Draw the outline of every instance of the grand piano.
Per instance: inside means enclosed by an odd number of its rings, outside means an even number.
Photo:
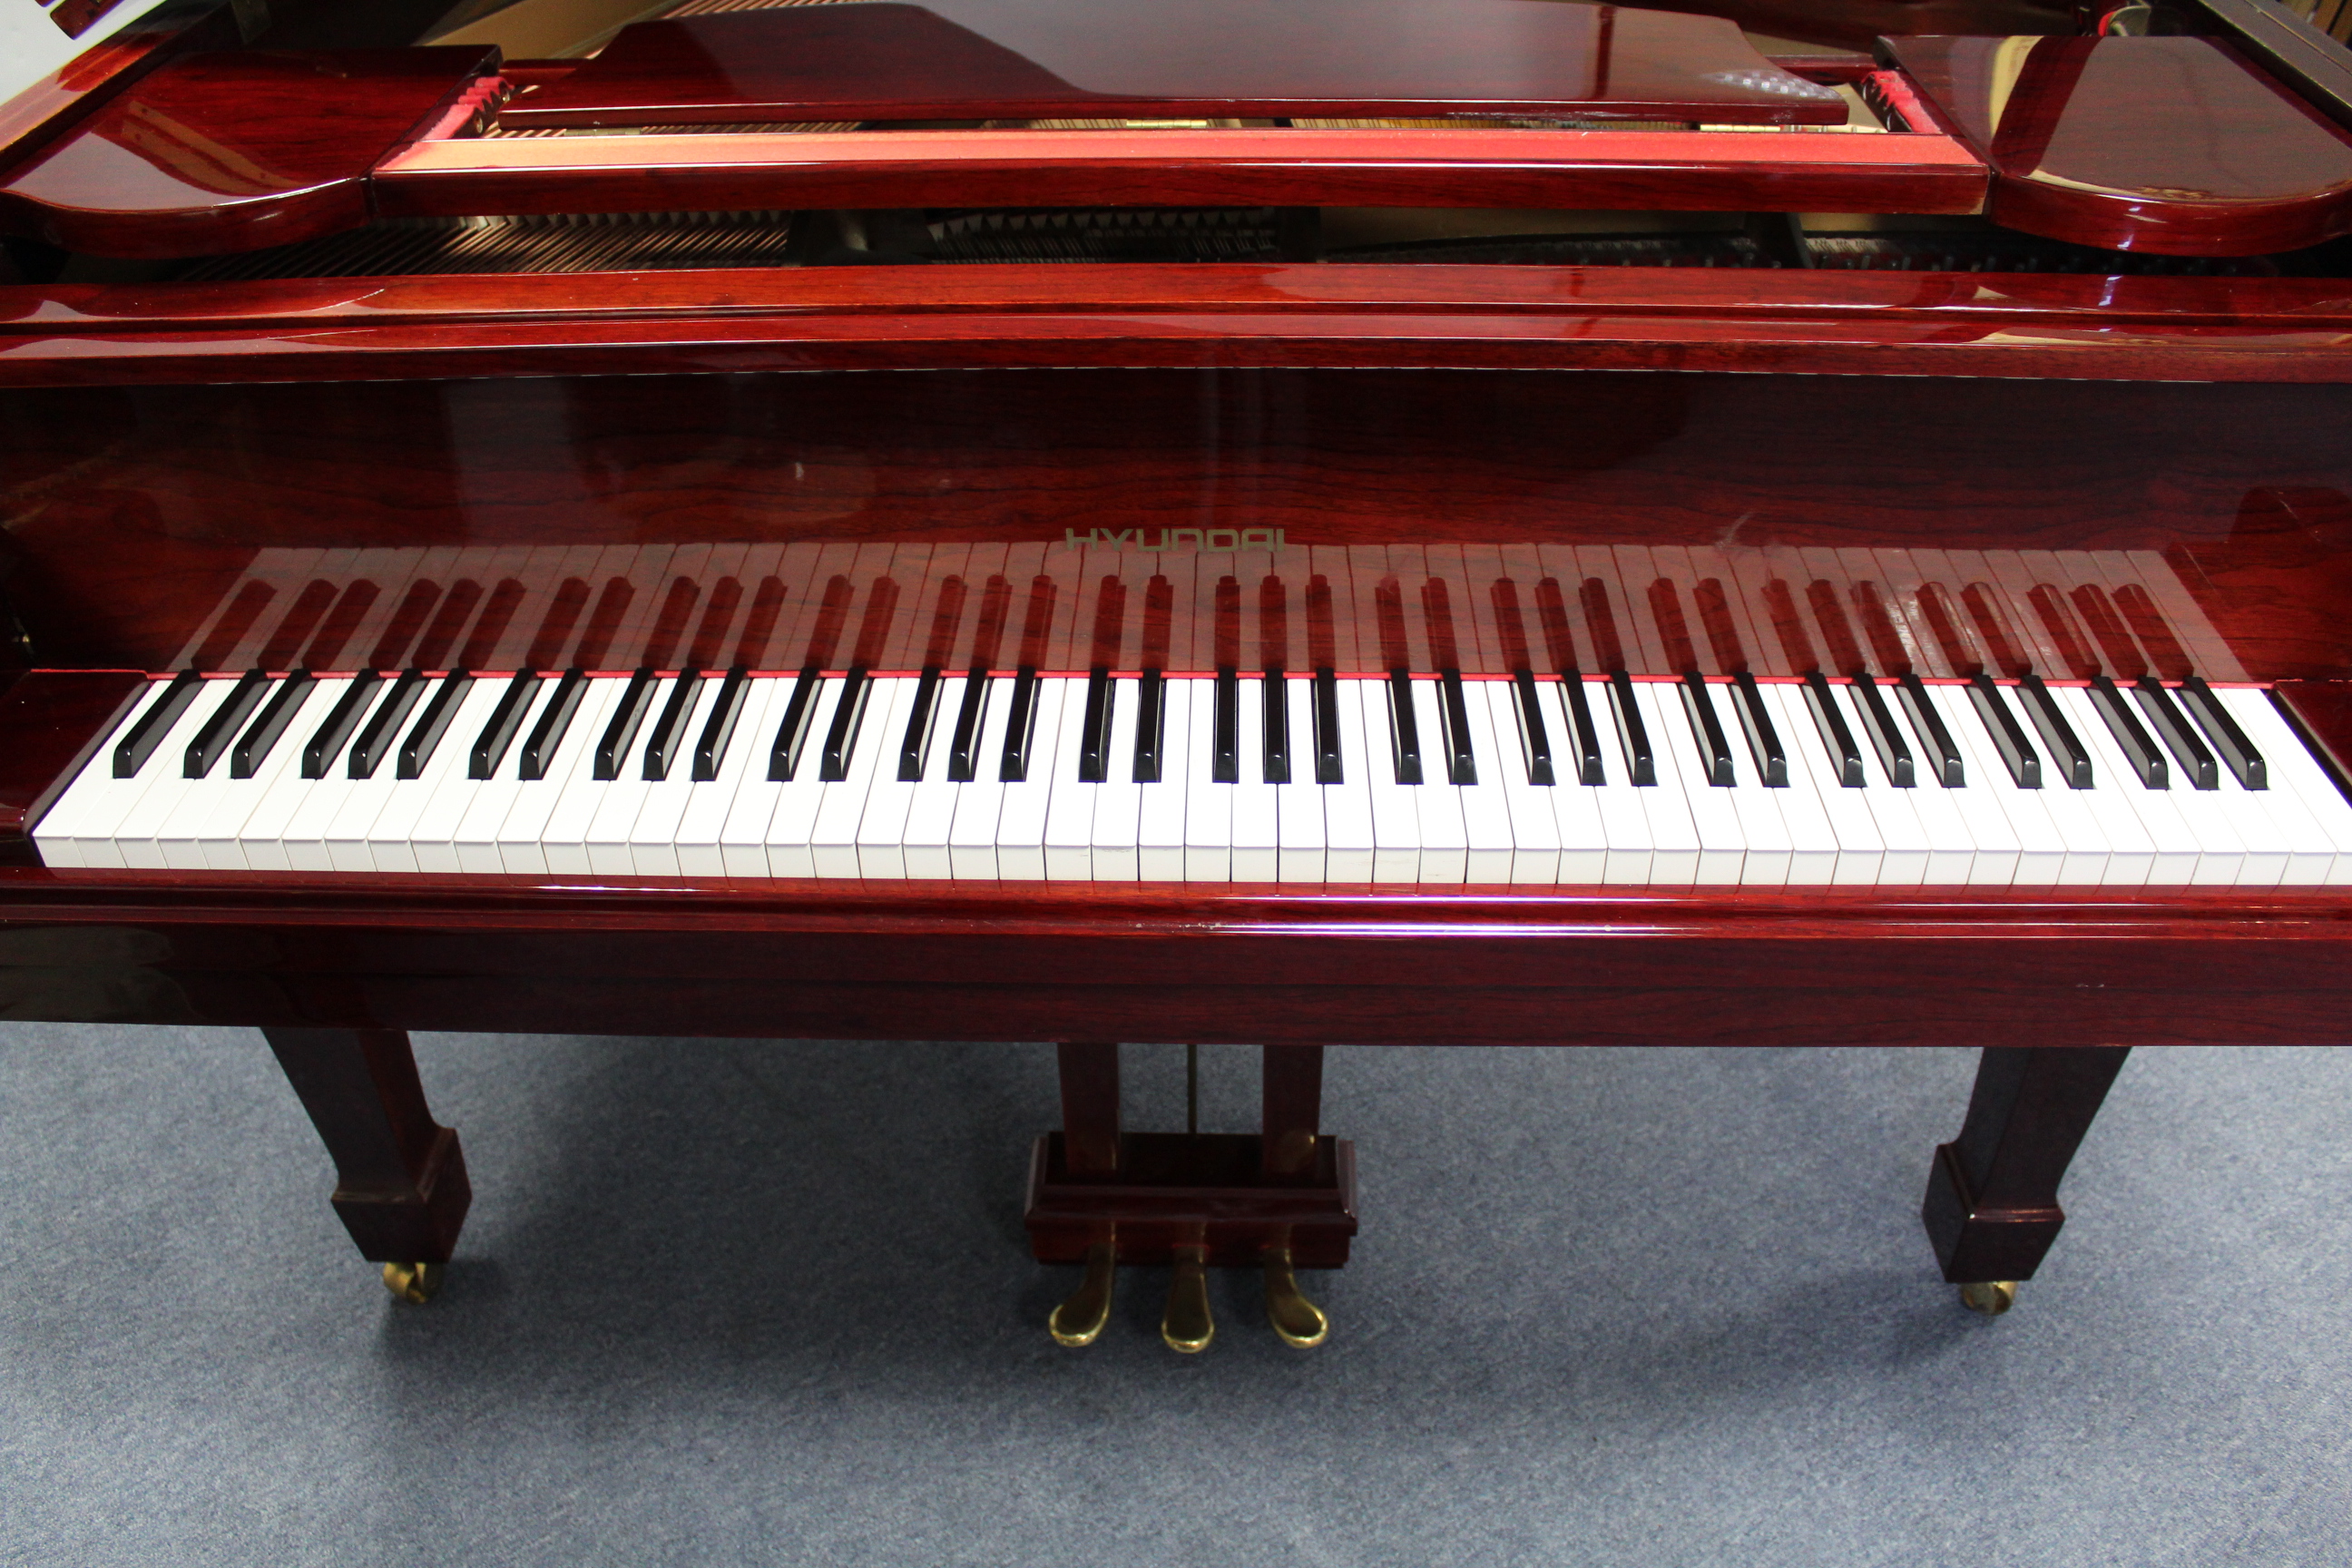
[[[2006,1310],[2060,1230],[2059,1181],[2131,1046],[2343,1038],[2352,957],[2352,53],[2267,0],[2071,8],[2033,0],[1695,0],[1669,11],[1529,0],[974,0],[338,7],[173,1],[108,36],[0,106],[0,1012],[10,1017],[259,1026],[334,1157],[336,1211],[396,1295],[423,1301],[457,1243],[470,1193],[457,1135],[431,1116],[404,1030],[1059,1040],[1063,1124],[1035,1142],[1025,1212],[1035,1257],[1087,1269],[1050,1326],[1074,1345],[1101,1331],[1118,1267],[1172,1266],[1167,1342],[1209,1343],[1208,1267],[1263,1269],[1274,1329],[1302,1346],[1328,1330],[1295,1273],[1343,1265],[1358,1224],[1355,1149],[1320,1125],[1328,1043],[1981,1046],[1960,1133],[1931,1154],[1923,1216],[1941,1272],[1975,1310]],[[1121,1129],[1118,1039],[1261,1045],[1264,1125],[1251,1135]],[[107,9],[58,0],[68,34]]]

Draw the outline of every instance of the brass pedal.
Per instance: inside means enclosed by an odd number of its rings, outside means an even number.
[[[1312,1348],[1324,1342],[1329,1332],[1329,1317],[1301,1292],[1296,1281],[1290,1249],[1286,1247],[1271,1247],[1265,1253],[1265,1287],[1268,1319],[1281,1341],[1295,1348]]]
[[[387,1289],[398,1299],[412,1305],[423,1305],[432,1300],[441,1288],[446,1266],[437,1262],[386,1262],[383,1268],[383,1279]]]
[[[1055,1308],[1049,1318],[1049,1329],[1055,1342],[1070,1348],[1089,1345],[1101,1334],[1109,1316],[1113,1292],[1116,1250],[1111,1241],[1090,1246],[1087,1258],[1085,1277],[1079,1288]]]
[[[1178,1245],[1174,1249],[1174,1272],[1161,1326],[1163,1342],[1179,1353],[1192,1354],[1205,1350],[1214,1337],[1214,1325],[1206,1286],[1207,1247],[1203,1245]]]
[[[1964,1284],[1960,1286],[1960,1300],[1969,1310],[1987,1316],[1998,1316],[2009,1311],[2014,1303],[2018,1284],[2013,1281],[1988,1281]]]

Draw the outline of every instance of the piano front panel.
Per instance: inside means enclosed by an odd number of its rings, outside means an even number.
[[[729,649],[759,668],[798,668],[836,578],[861,616],[887,584],[876,668],[920,668],[950,580],[972,596],[943,644],[948,667],[969,660],[984,589],[1000,576],[1023,606],[1041,576],[1055,588],[1045,623],[1003,663],[1086,670],[1105,578],[1125,595],[1108,662],[1140,668],[1143,606],[1166,580],[1170,671],[1213,669],[1217,585],[1234,581],[1239,664],[1265,664],[1271,616],[1289,667],[1378,675],[1396,663],[1433,671],[1433,627],[1467,674],[1509,675],[1523,637],[1532,667],[1796,676],[1806,662],[1953,679],[1974,665],[2069,679],[2133,668],[2226,682],[2345,678],[2341,550],[2352,471],[2352,395],[2345,387],[1657,374],[1039,370],[895,374],[528,378],[26,391],[0,394],[0,491],[14,563],[6,595],[46,666],[148,669],[428,665],[504,670],[578,663],[597,605],[609,616],[592,665],[677,667],[690,629],[647,651],[674,584],[697,631],[723,590],[744,625],[764,583],[785,596],[763,647]],[[1540,595],[1559,593],[1574,657],[1547,648]],[[385,636],[427,590],[444,626],[413,626],[397,652]],[[571,583],[594,602],[559,632],[550,617]],[[1498,590],[1518,604],[1518,633],[1497,620]],[[1825,591],[1843,606],[1843,629],[1811,605]]]

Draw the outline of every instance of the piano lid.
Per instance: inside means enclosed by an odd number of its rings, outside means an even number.
[[[516,100],[499,116],[509,128],[778,121],[1369,115],[1495,114],[1766,124],[1843,124],[1847,112],[1839,94],[1770,64],[1729,20],[1716,17],[1539,0],[1098,0],[1078,6],[1057,0],[877,0],[704,16],[633,25],[568,78]]]

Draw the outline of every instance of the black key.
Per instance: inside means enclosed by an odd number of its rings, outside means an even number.
[[[599,740],[593,764],[593,777],[601,783],[618,780],[623,761],[630,750],[649,708],[656,676],[652,668],[641,668],[633,673],[603,736]]]
[[[1266,784],[1286,784],[1292,781],[1289,753],[1289,730],[1286,673],[1277,668],[1265,670],[1261,684],[1262,697],[1263,779]]]
[[[2227,710],[2202,679],[2191,674],[2175,690],[2180,705],[2193,718],[2226,765],[2247,791],[2266,789],[2266,763]]]
[[[696,746],[692,775],[693,782],[714,782],[723,762],[748,692],[749,668],[740,664],[730,669],[722,681]]]
[[[1817,669],[1806,675],[1803,691],[1822,739],[1834,765],[1841,788],[1865,788],[1866,779],[1861,752],[1824,675]],[[1903,759],[1907,772],[1909,760],[1906,753]]]
[[[685,731],[692,716],[703,678],[699,669],[682,669],[650,732],[643,762],[643,778],[649,782],[664,782],[685,745]]]
[[[1212,782],[1238,784],[1238,674],[1233,667],[1221,667],[1215,674],[1213,688]]]
[[[1521,669],[1514,673],[1515,709],[1529,783],[1533,785],[1550,786],[1556,784],[1548,731],[1541,715],[1538,689],[1530,670]]]
[[[1895,787],[1915,787],[1916,780],[1916,763],[1884,698],[1884,694],[1873,678],[1864,674],[1853,677],[1847,689],[1865,732],[1880,760],[1890,784]]]
[[[399,676],[353,742],[347,768],[348,776],[360,781],[372,778],[384,758],[393,752],[400,727],[423,694],[426,679],[420,669],[411,668]]]
[[[2132,687],[2132,695],[2155,732],[2173,756],[2192,788],[2210,791],[2218,788],[2219,768],[2215,759],[2158,680],[2152,677],[2142,677]]]
[[[798,678],[772,746],[768,775],[770,782],[789,782],[795,776],[809,736],[824,678],[818,666],[804,666]]]
[[[1317,783],[1321,785],[1345,783],[1339,711],[1338,684],[1334,668],[1319,668],[1314,672],[1311,706]]]
[[[1439,682],[1439,710],[1443,744],[1450,783],[1456,785],[1475,785],[1478,781],[1465,694],[1458,670],[1449,669],[1441,672]]]
[[[853,666],[845,672],[842,689],[820,757],[820,782],[844,782],[853,760],[863,717],[873,690],[873,683],[864,667]]]
[[[1418,785],[1423,782],[1419,736],[1409,673],[1403,669],[1391,670],[1387,686],[1391,731],[1392,755],[1396,783],[1401,785]]]
[[[1760,689],[1751,673],[1742,669],[1733,676],[1734,708],[1746,736],[1762,784],[1767,787],[1788,787],[1790,763],[1761,696]]]
[[[241,676],[226,699],[208,716],[185,751],[183,776],[196,780],[206,776],[267,694],[269,679],[265,670],[253,669]]]
[[[1627,761],[1630,783],[1638,787],[1655,787],[1656,780],[1655,762],[1646,727],[1635,701],[1633,689],[1629,674],[1622,669],[1612,673],[1610,690],[1612,704],[1619,735]]]
[[[439,683],[425,705],[416,723],[400,747],[394,777],[400,780],[420,779],[475,679],[469,674],[453,671]]]
[[[513,676],[477,739],[468,758],[468,778],[475,780],[491,779],[520,728],[537,691],[540,678],[535,670],[520,670]]]
[[[1562,701],[1569,717],[1578,783],[1587,785],[1601,786],[1606,783],[1606,773],[1597,729],[1591,712],[1585,685],[1579,671],[1571,666],[1563,674],[1559,689]]]
[[[547,776],[588,687],[585,670],[576,667],[563,673],[526,741],[518,765],[518,777],[526,781],[542,780]]]
[[[2088,696],[2136,774],[2147,789],[2168,788],[2168,762],[2156,742],[2149,736],[2121,693],[2105,675],[2092,676]]]
[[[1142,670],[1138,690],[1139,712],[1132,766],[1132,782],[1141,784],[1161,782],[1166,710],[1166,684],[1161,672],[1157,668]]]
[[[986,668],[977,666],[969,671],[951,742],[947,777],[950,782],[969,783],[977,780],[977,752],[983,730],[985,714],[992,681]]]
[[[265,762],[300,706],[315,679],[307,670],[297,669],[281,683],[231,752],[231,779],[250,779]]]
[[[1108,780],[1110,734],[1114,714],[1116,689],[1107,667],[1096,667],[1089,673],[1079,742],[1079,783],[1100,784]]]
[[[897,777],[902,782],[921,782],[925,772],[939,708],[938,697],[941,680],[940,669],[931,666],[920,671],[912,711],[902,740]]]
[[[2094,787],[2095,778],[2092,759],[2040,677],[2029,673],[2021,677],[2015,689],[2019,703],[2041,737],[2050,755],[2052,767],[2070,787],[2080,790]]]
[[[2042,786],[2041,759],[1990,677],[1980,672],[1972,678],[1967,692],[2002,763],[2020,789],[2038,789]]]
[[[331,766],[366,714],[366,700],[381,678],[374,670],[359,671],[306,745],[300,765],[300,777],[313,780],[325,778]]]
[[[1684,675],[1677,688],[1698,750],[1706,784],[1715,787],[1731,787],[1737,784],[1733,757],[1703,677],[1695,671]]]
[[[1947,788],[1965,787],[1964,758],[1916,674],[1906,674],[1897,679],[1895,688],[1898,699],[1928,761],[1931,773]]]
[[[1033,667],[1016,668],[999,773],[1000,782],[1025,782],[1029,769],[1038,711],[1038,676]]]
[[[162,696],[150,705],[119,743],[114,752],[113,777],[133,778],[202,689],[202,672],[190,668],[175,675]]]

